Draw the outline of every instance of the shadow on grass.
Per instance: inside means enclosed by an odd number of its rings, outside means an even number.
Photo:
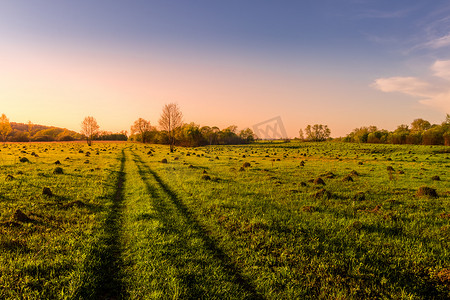
[[[120,235],[121,227],[121,219],[124,197],[123,192],[123,188],[125,181],[125,174],[124,169],[126,160],[124,150],[122,150],[122,154],[120,160],[120,170],[117,175],[116,188],[114,194],[110,195],[110,206],[107,207],[107,216],[98,233],[99,237],[90,250],[84,266],[84,277],[82,280],[82,285],[72,298],[76,299],[120,299],[127,298],[122,277],[121,271],[123,263],[121,259]]]
[[[167,233],[176,234],[179,240],[174,245],[179,255],[172,256],[173,263],[176,265],[187,265],[188,261],[178,261],[180,256],[187,260],[183,254],[188,253],[192,254],[196,251],[189,244],[189,238],[194,237],[200,239],[209,257],[219,264],[226,276],[228,281],[236,287],[235,291],[245,295],[244,299],[265,299],[258,294],[252,284],[241,274],[228,255],[222,251],[185,205],[179,197],[158,175],[158,174],[142,161],[139,156],[133,153],[136,164],[140,175],[149,193],[153,200],[153,206],[157,212],[158,218],[164,225],[164,229]],[[182,298],[195,299],[200,299],[205,297],[203,287],[207,284],[208,280],[199,274],[195,274],[190,272],[184,272],[180,277],[182,283],[186,289],[187,295],[183,295]],[[189,261],[202,266],[202,270],[208,268],[206,261],[196,258]],[[176,224],[184,225],[195,233],[191,236]],[[167,196],[168,202],[161,198],[158,189]],[[157,185],[153,186],[148,181],[156,181]],[[173,218],[181,217],[178,221]],[[170,209],[170,205],[176,209]],[[220,297],[218,294],[213,297]],[[152,178],[148,178],[149,173]],[[211,289],[216,288],[211,285]],[[167,257],[171,257],[170,253]]]

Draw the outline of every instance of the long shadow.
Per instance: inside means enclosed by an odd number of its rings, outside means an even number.
[[[203,241],[204,247],[214,260],[219,262],[230,281],[247,294],[246,299],[264,299],[264,297],[257,293],[253,285],[241,274],[228,255],[223,252],[216,244],[214,240],[209,236],[208,232],[204,229],[178,196],[149,166],[145,164],[137,154],[133,153],[134,159],[138,168],[138,171],[146,186],[148,191],[152,197],[152,199],[156,199],[160,198],[155,188],[147,182],[147,174],[151,174],[153,178],[162,190],[169,198],[171,202],[184,219],[184,220],[197,234],[195,235]],[[154,207],[158,212],[159,216],[165,224],[168,230],[175,232],[179,231],[166,215],[170,213],[162,201],[154,201]],[[188,275],[183,280],[189,290],[188,298],[193,299],[203,298],[202,291],[195,288],[195,283],[203,279]],[[186,244],[180,246],[186,248]]]
[[[121,218],[123,207],[124,196],[123,192],[125,180],[125,173],[124,171],[126,159],[123,149],[120,161],[120,170],[118,173],[115,192],[110,195],[111,206],[107,207],[108,213],[106,218],[99,231],[99,238],[92,247],[90,252],[86,260],[83,284],[75,294],[73,299],[125,299],[127,296],[124,286],[121,270],[124,263],[121,258],[120,235],[122,223]]]

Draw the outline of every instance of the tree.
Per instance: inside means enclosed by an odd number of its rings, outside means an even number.
[[[405,144],[410,133],[410,131],[408,125],[402,124],[403,125],[399,125],[396,130],[389,134],[389,135],[388,139],[390,143],[395,144]]]
[[[182,114],[178,105],[174,103],[164,105],[162,113],[159,122],[160,127],[167,132],[169,140],[170,148],[170,152],[173,152],[175,141],[175,135],[174,131],[182,125]]]
[[[445,134],[445,130],[444,126],[434,126],[429,129],[423,132],[422,137],[422,144],[425,145],[441,145],[445,144],[445,140],[444,136]]]
[[[450,125],[450,114],[447,113],[446,115],[446,119],[443,121],[442,125]]]
[[[5,142],[6,142],[7,137],[11,132],[12,130],[11,125],[8,118],[7,118],[5,114],[2,114],[1,118],[0,116],[0,134],[2,137],[2,141]]]
[[[204,137],[201,132],[200,127],[200,126],[194,123],[189,123],[191,124],[183,124],[180,130],[177,130],[177,143],[182,145],[185,146],[196,147],[201,145],[205,143],[205,141]]]
[[[143,143],[148,143],[150,138],[149,134],[152,129],[152,127],[149,121],[144,120],[146,119],[140,118],[134,122],[133,126],[131,126],[131,133],[132,135],[136,134],[136,133],[140,135]]]
[[[85,136],[88,144],[90,147],[92,144],[92,140],[97,133],[100,127],[98,126],[96,119],[91,116],[87,116],[83,121],[81,125],[81,134]]]
[[[9,139],[9,140],[13,142],[29,142],[30,140],[28,132],[19,131],[15,130],[13,130],[11,135]]]
[[[300,140],[304,140],[304,134],[302,129],[300,129],[299,132],[299,138]]]
[[[241,141],[239,137],[236,133],[237,127],[236,125],[232,125],[230,126],[229,126],[218,133],[219,138],[219,143],[222,144],[237,144],[241,143]]]
[[[212,128],[208,126],[204,126],[200,128],[200,131],[205,140],[207,141],[209,145],[211,145],[214,139],[214,134]]]
[[[249,143],[254,142],[255,138],[255,134],[254,133],[250,128],[246,128],[246,129],[240,131],[239,136],[244,142]]]
[[[411,131],[414,132],[421,132],[427,130],[431,128],[431,126],[430,122],[420,118],[419,119],[415,119],[411,124]]]
[[[312,125],[314,126],[309,125],[305,128],[306,138],[307,140],[312,141],[324,141],[330,137],[331,132],[327,125],[318,124]]]

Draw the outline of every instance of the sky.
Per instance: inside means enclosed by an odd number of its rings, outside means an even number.
[[[401,124],[410,124],[414,119],[423,118],[433,123],[441,123],[450,111],[450,5],[449,1],[407,0],[304,0],[300,1],[236,0],[160,0],[96,0],[30,0],[0,1],[0,113],[6,114],[10,121],[56,126],[78,131],[85,116],[94,116],[102,130],[117,132],[128,129],[140,116],[156,126],[164,104],[177,103],[183,113],[185,122],[224,128],[234,124],[241,130],[280,116],[289,137],[294,137],[309,124],[327,124],[333,137],[344,136],[357,127],[374,125],[391,131]]]

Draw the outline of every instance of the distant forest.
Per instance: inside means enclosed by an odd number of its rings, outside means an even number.
[[[445,145],[450,146],[450,114],[447,114],[445,120],[440,124],[432,124],[428,121],[420,118],[413,121],[410,126],[404,124],[398,126],[396,130],[390,131],[379,129],[375,126],[357,128],[345,137],[340,139],[346,142],[369,143],[409,144],[424,145]]]
[[[10,122],[12,131],[8,135],[8,141],[13,142],[37,142],[60,141],[72,141],[83,140],[84,136],[74,131],[63,128],[54,127],[28,123],[29,124]],[[126,141],[127,137],[126,133],[99,132],[94,139],[99,140],[122,140]]]
[[[161,131],[150,125],[150,121],[139,118],[131,127],[131,135],[124,131],[116,133],[94,130],[91,135],[91,140],[130,141],[165,144],[181,146],[191,146],[235,144],[253,143],[257,138],[251,129],[247,128],[240,131],[233,125],[221,130],[217,127],[201,126],[194,123],[183,123],[180,119],[177,125],[172,128],[165,128],[160,120]],[[447,114],[445,120],[440,124],[433,124],[423,119],[416,119],[409,125],[400,125],[393,131],[379,129],[375,126],[360,127],[355,129],[344,137],[336,138],[330,138],[330,131],[327,125],[316,124],[307,126],[304,131],[300,129],[298,141],[315,142],[329,140],[337,142],[372,143],[431,145],[445,145],[450,146],[450,114]],[[0,134],[3,141],[20,142],[78,141],[86,139],[86,135],[63,128],[40,125],[29,123],[21,123],[9,122],[4,114],[0,119]],[[95,119],[93,119],[94,127],[98,129]]]

